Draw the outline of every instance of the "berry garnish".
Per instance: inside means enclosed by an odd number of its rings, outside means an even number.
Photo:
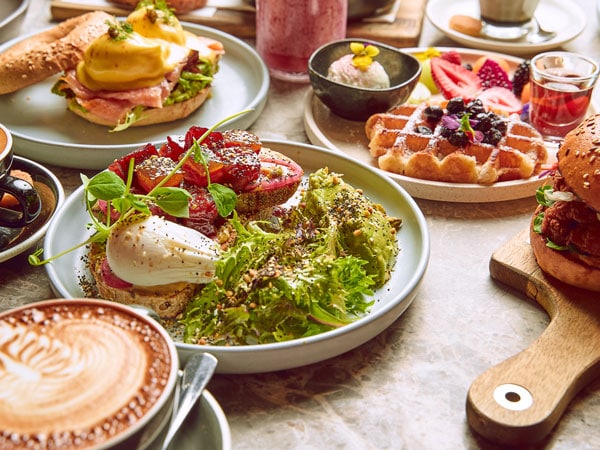
[[[486,59],[485,61],[477,73],[478,76],[481,81],[482,88],[486,89],[497,86],[506,88],[512,90],[513,86],[508,74],[497,62],[491,59]]]
[[[517,97],[521,96],[524,86],[529,82],[530,72],[530,60],[523,60],[516,69],[513,75],[512,81],[513,89],[512,87],[513,92]]]
[[[435,57],[430,60],[431,73],[436,85],[446,99],[450,99],[454,97],[461,97],[467,101],[476,97],[481,90],[481,81],[477,75],[458,64],[455,64],[440,57]]]

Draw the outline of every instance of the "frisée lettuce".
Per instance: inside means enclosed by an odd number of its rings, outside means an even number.
[[[374,215],[383,220],[375,232],[386,235],[385,242],[393,242],[393,252],[388,248],[372,248],[368,254],[378,261],[385,254],[386,267],[392,267],[397,251],[395,232],[401,221],[389,217],[360,193],[341,181],[341,176],[322,169],[309,176],[309,186],[302,194],[299,204],[275,221],[251,221],[245,224],[235,215],[230,222],[236,236],[235,241],[222,255],[216,266],[216,275],[189,304],[181,321],[184,326],[184,341],[188,343],[219,345],[246,345],[279,342],[318,334],[350,323],[366,314],[372,303],[373,290],[384,283],[384,277],[370,268],[382,266],[368,261],[364,254],[359,254],[350,242],[373,231],[370,227]],[[341,209],[354,211],[369,210],[369,216],[361,221],[352,216],[342,220],[339,215],[326,213]],[[340,206],[340,196],[329,195],[333,191],[345,193],[341,197],[353,203]],[[309,207],[316,192],[319,199],[319,208]],[[353,221],[353,230],[339,220]],[[357,203],[365,204],[365,208],[357,207]],[[358,195],[346,195],[350,190]],[[381,238],[371,242],[383,242]]]

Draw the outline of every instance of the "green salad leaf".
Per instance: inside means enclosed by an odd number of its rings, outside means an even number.
[[[323,189],[322,180],[340,180],[337,174],[329,175],[324,168],[310,175],[312,183],[304,192],[298,207],[292,209],[285,215],[269,221],[254,221],[242,222],[235,213],[230,222],[236,242],[223,252],[216,266],[215,279],[206,285],[190,302],[182,318],[185,342],[218,345],[246,345],[279,342],[314,335],[346,325],[365,315],[372,304],[373,289],[380,287],[379,274],[373,271],[373,263],[367,259],[377,260],[383,253],[389,259],[396,255],[387,248],[375,249],[368,257],[357,251],[348,243],[348,236],[343,236],[344,225],[338,220],[322,221],[322,214],[325,209],[340,209],[339,196],[319,194],[320,209],[308,207],[307,196]],[[352,188],[347,185],[342,189],[337,181],[328,185],[332,191],[343,192]],[[395,242],[391,219],[383,233]],[[360,193],[360,199],[351,195],[344,195],[351,202],[368,202]],[[350,232],[350,236],[359,237],[359,233]]]

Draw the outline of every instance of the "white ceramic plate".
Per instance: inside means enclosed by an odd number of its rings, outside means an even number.
[[[555,37],[545,42],[534,44],[517,41],[503,41],[470,36],[449,28],[448,23],[451,17],[458,14],[468,15],[479,18],[479,8],[477,0],[429,0],[426,9],[426,15],[434,26],[453,40],[468,47],[488,50],[518,55],[533,54],[555,48],[577,37],[584,30],[586,23],[586,16],[579,6],[570,0],[540,0],[535,16],[543,28],[557,33]]]
[[[183,23],[184,28],[197,34],[216,39],[224,44],[225,51],[212,86],[212,95],[196,112],[184,119],[164,124],[131,128],[122,132],[112,133],[105,127],[90,123],[67,110],[64,98],[51,94],[51,87],[57,79],[58,75],[14,93],[0,96],[0,121],[13,133],[14,153],[44,163],[83,169],[104,169],[115,159],[149,142],[155,143],[160,142],[168,135],[184,134],[192,125],[208,127],[235,113],[248,109],[252,111],[229,122],[223,128],[247,128],[257,119],[265,105],[269,86],[269,75],[263,61],[253,48],[237,38],[218,30],[194,24]],[[0,53],[14,44],[19,40],[13,40],[0,47]]]
[[[3,0],[0,3],[0,43],[13,38],[19,34],[20,28],[25,17],[30,1],[31,0]]]
[[[25,171],[31,174],[36,188],[42,200],[42,211],[40,215],[32,224],[28,225],[21,230],[18,235],[10,238],[10,243],[6,246],[0,249],[0,263],[8,260],[22,253],[30,248],[44,236],[48,228],[52,218],[60,207],[64,203],[65,197],[64,191],[60,182],[52,172],[41,165],[18,156],[14,156],[11,168]],[[8,240],[8,236],[13,236],[14,229],[9,229],[0,227],[0,235],[5,236]]]
[[[390,281],[374,295],[375,303],[368,315],[347,326],[315,336],[281,343],[229,347],[205,346],[176,343],[182,361],[186,360],[192,352],[202,351],[211,353],[220,361],[216,371],[223,373],[253,373],[274,371],[311,364],[343,353],[367,341],[381,332],[400,316],[413,300],[429,262],[430,242],[425,219],[415,202],[400,186],[371,168],[344,155],[324,149],[304,144],[264,140],[264,145],[283,153],[297,161],[307,174],[326,166],[332,171],[343,174],[347,182],[364,190],[365,194],[385,207],[390,215],[403,218],[403,225],[397,236],[400,252]],[[89,236],[85,225],[90,221],[82,202],[82,189],[80,188],[69,197],[49,228],[44,244],[45,257],[50,257],[83,241]],[[85,250],[81,249],[64,256],[47,265],[46,269],[53,289],[59,297],[71,298],[84,296],[79,283],[80,279],[89,275],[83,261]]]
[[[413,197],[425,199],[452,202],[463,202],[467,203],[505,201],[533,196],[538,186],[544,182],[537,176],[525,180],[499,182],[489,186],[474,184],[440,182],[413,178],[381,170],[377,166],[376,160],[371,157],[368,148],[369,143],[364,130],[364,122],[346,120],[332,113],[310,90],[305,98],[304,119],[305,131],[313,144],[342,152],[363,163],[371,166],[391,177],[409,192]],[[460,53],[463,63],[472,63],[483,54],[499,56],[508,62],[513,71],[521,61],[521,58],[490,52],[482,52],[478,50],[438,47],[441,52],[456,50]],[[408,48],[403,50],[410,53],[423,52],[426,48]],[[553,148],[548,148],[552,159],[557,149]]]
[[[174,439],[171,448],[181,450],[231,450],[231,435],[229,425],[225,415],[220,406],[213,396],[206,389],[196,407],[191,410],[184,422],[180,431]]]

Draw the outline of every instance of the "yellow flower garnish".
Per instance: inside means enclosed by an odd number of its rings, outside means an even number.
[[[425,52],[415,53],[414,55],[418,60],[422,62],[431,58],[441,56],[441,52],[437,49],[433,47],[429,47],[429,48],[424,51]]]
[[[374,58],[379,54],[379,50],[376,46],[369,44],[363,44],[354,42],[349,45],[351,50],[354,55],[352,59],[352,64],[359,69],[363,71],[366,71],[372,63]]]

